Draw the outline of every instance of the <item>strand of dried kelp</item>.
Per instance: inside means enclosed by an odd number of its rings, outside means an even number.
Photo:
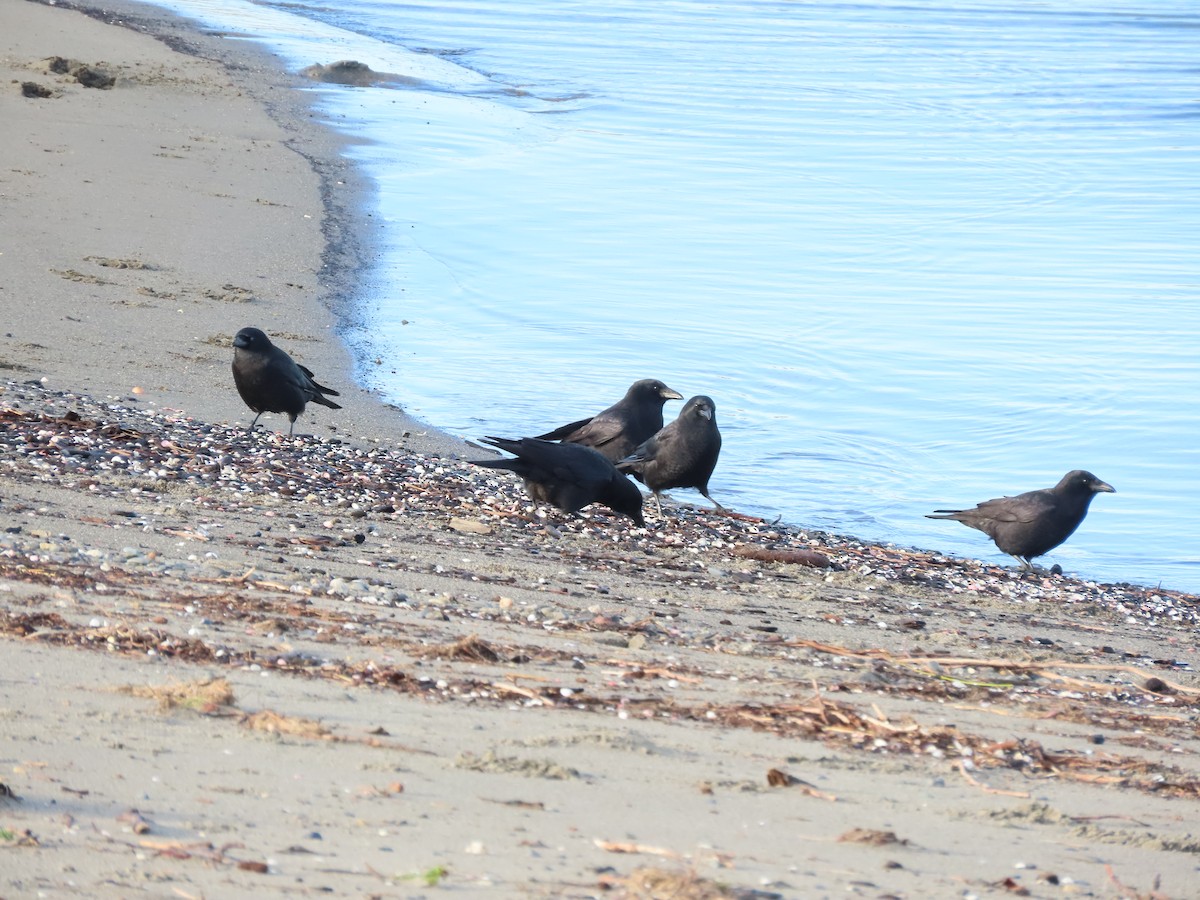
[[[978,768],[1011,769],[1033,776],[1053,777],[1090,783],[1120,785],[1167,796],[1200,799],[1200,776],[1144,759],[1103,753],[1051,752],[1034,740],[1014,739],[999,742],[949,726],[924,726],[910,720],[895,723],[877,710],[875,716],[869,716],[846,703],[830,700],[817,691],[808,703],[727,705],[708,708],[698,720],[768,731],[779,735],[821,739],[842,747],[892,755],[922,756],[959,760]]]
[[[855,657],[886,662],[894,666],[907,667],[933,677],[954,678],[944,674],[943,670],[962,669],[990,669],[1037,674],[1043,677],[1054,678],[1097,692],[1113,691],[1114,685],[1056,675],[1052,670],[1057,669],[1122,673],[1136,677],[1143,689],[1155,694],[1179,693],[1193,699],[1200,698],[1200,689],[1165,680],[1135,667],[1116,663],[1081,663],[1058,660],[1022,660],[937,656],[914,656],[898,655],[882,649],[857,650],[810,640],[785,641],[787,647],[802,647],[836,657]]]

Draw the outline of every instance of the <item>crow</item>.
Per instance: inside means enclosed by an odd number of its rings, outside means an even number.
[[[1055,487],[981,502],[975,508],[959,510],[936,510],[926,517],[937,519],[953,519],[987,534],[1001,551],[1016,558],[1021,564],[1022,570],[1033,570],[1031,559],[1045,554],[1063,543],[1076,529],[1085,517],[1092,499],[1099,492],[1115,492],[1114,488],[1088,471],[1074,470],[1067,473]]]
[[[715,403],[710,397],[699,395],[688,400],[676,419],[634,449],[630,454],[618,461],[617,469],[631,473],[653,491],[658,509],[661,516],[660,492],[670,488],[695,488],[722,512],[725,508],[708,493],[708,483],[716,465],[722,444],[722,439],[715,417]]]
[[[333,409],[343,408],[323,395],[340,396],[338,392],[315,382],[311,371],[293,360],[289,354],[274,345],[263,331],[254,327],[245,327],[238,331],[233,340],[234,352],[232,371],[235,384],[240,395],[249,408],[256,414],[247,431],[251,432],[263,412],[286,413],[289,419],[289,437],[293,434],[295,420],[304,410],[307,402],[315,402]]]
[[[476,465],[512,471],[521,477],[530,496],[536,501],[549,503],[566,513],[573,513],[590,504],[598,502],[632,519],[638,527],[644,527],[641,492],[598,451],[590,447],[569,443],[561,444],[535,438],[509,439],[489,436],[482,439],[484,443],[511,453],[516,458],[508,458],[471,461]]]
[[[560,441],[593,447],[614,463],[629,454],[635,448],[663,427],[663,406],[668,399],[682,399],[682,395],[655,379],[643,379],[633,383],[621,400],[594,416],[573,422],[535,437],[540,440]]]

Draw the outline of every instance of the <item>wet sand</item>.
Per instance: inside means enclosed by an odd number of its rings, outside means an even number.
[[[363,252],[345,218],[362,189],[338,159],[338,139],[312,124],[295,81],[250,47],[194,32],[154,10],[118,5],[120,24],[61,6],[0,5],[4,132],[0,367],[0,642],[7,663],[0,674],[0,896],[256,896],[260,895],[566,897],[1193,896],[1198,879],[1197,598],[1177,593],[1038,575],[679,506],[641,531],[599,511],[572,518],[530,506],[514,479],[464,463],[474,453],[355,387],[352,357],[337,338]],[[246,323],[261,326],[342,395],[344,411],[309,408],[289,441],[284,416],[266,416],[255,435],[228,376],[231,334]],[[88,87],[43,62],[56,55],[116,77],[112,89]]]

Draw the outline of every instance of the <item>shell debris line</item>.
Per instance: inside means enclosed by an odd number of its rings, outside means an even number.
[[[112,497],[127,494],[168,507],[171,494],[185,487],[203,492],[189,501],[197,509],[231,510],[260,504],[281,510],[289,500],[308,511],[323,510],[354,522],[383,517],[416,519],[437,527],[506,520],[504,538],[519,541],[535,537],[594,536],[622,555],[678,548],[698,557],[711,550],[735,567],[734,557],[841,570],[879,585],[910,584],[960,593],[993,594],[1015,602],[1098,603],[1137,622],[1157,626],[1200,624],[1200,604],[1192,594],[1126,584],[1104,585],[1051,575],[1022,576],[1010,567],[949,558],[933,552],[877,544],[740,515],[719,515],[698,507],[680,507],[648,529],[629,529],[607,512],[590,508],[570,517],[530,502],[514,479],[481,471],[460,460],[426,457],[395,448],[353,446],[338,439],[296,438],[266,432],[248,437],[239,429],[156,413],[27,384],[9,383],[0,390],[0,439],[5,449],[0,471],[9,478],[25,477]],[[343,527],[340,534],[314,539],[314,546],[366,540],[357,530]]]
[[[1030,778],[1053,778],[1200,799],[1200,777],[1182,764],[1197,748],[1197,598],[1183,593],[1036,574],[681,505],[641,529],[599,507],[569,516],[531,503],[517,480],[455,459],[428,457],[379,443],[261,433],[12,382],[0,392],[0,460],[5,528],[0,532],[1,634],[65,647],[276,672],[404,693],[430,701],[691,722],[700,727],[760,730],[828,743],[842,750],[923,760],[990,790],[1002,789],[975,779],[1003,774],[1018,794]],[[1059,746],[1010,734],[1015,719],[1054,724]],[[89,541],[89,535],[120,528],[122,540]],[[961,711],[964,723],[944,725],[947,707]]]

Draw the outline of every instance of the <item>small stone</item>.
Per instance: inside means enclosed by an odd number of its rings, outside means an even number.
[[[486,524],[473,520],[465,519],[457,517],[450,518],[449,527],[453,530],[462,533],[486,535],[491,533],[492,529]]]
[[[1172,690],[1166,682],[1159,678],[1152,676],[1145,679],[1143,686],[1145,690],[1158,694],[1165,694],[1172,693]]]
[[[27,98],[34,98],[43,99],[55,96],[53,90],[45,86],[34,82],[28,81],[21,83],[21,87],[22,95]]]

